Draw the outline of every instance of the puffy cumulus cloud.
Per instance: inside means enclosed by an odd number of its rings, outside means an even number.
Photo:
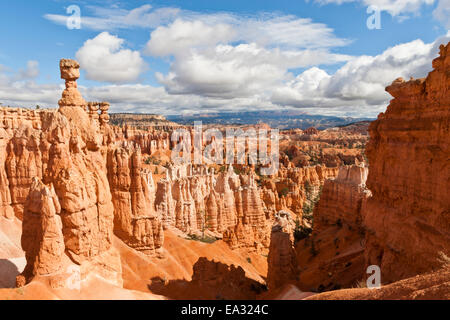
[[[450,42],[450,32],[447,35],[439,38],[435,42],[427,44],[420,40],[416,40],[411,42],[398,45],[388,49],[378,56],[363,56],[355,58],[348,62],[332,75],[318,68],[310,68],[299,75],[284,86],[275,89],[271,99],[272,103],[279,105],[301,108],[344,108],[348,110],[363,110],[369,114],[374,115],[385,108],[392,97],[383,89],[399,76],[407,79],[411,77],[424,77],[432,69],[431,62],[438,54],[440,44]]]
[[[76,56],[81,66],[86,72],[86,78],[92,80],[116,83],[131,82],[137,80],[140,74],[146,70],[146,64],[142,58],[140,52],[123,48],[124,40],[112,35],[107,32],[103,32],[92,39],[87,40],[81,48],[77,51]]]
[[[311,67],[296,76],[284,72],[293,62],[281,55],[277,64],[271,64],[266,61],[273,61],[274,51],[262,48],[255,44],[236,46],[221,45],[214,48],[214,53],[220,61],[221,55],[229,51],[226,56],[229,60],[217,65],[210,66],[219,68],[216,72],[224,71],[228,63],[232,64],[236,62],[236,58],[227,55],[232,54],[243,59],[240,68],[244,68],[246,64],[250,64],[242,74],[231,74],[239,69],[232,65],[215,84],[216,76],[212,76],[211,82],[218,87],[211,89],[197,84],[195,93],[191,90],[181,91],[174,94],[165,88],[139,84],[113,84],[87,88],[80,85],[80,90],[86,99],[92,101],[110,101],[112,105],[111,112],[152,112],[166,114],[221,111],[274,110],[294,108],[302,108],[311,113],[332,115],[365,117],[374,116],[385,109],[391,98],[383,89],[400,75],[405,78],[425,76],[431,69],[431,62],[438,54],[440,44],[450,42],[450,32],[432,43],[427,43],[417,40],[395,46],[376,56],[363,56],[352,58],[332,75],[318,67]],[[16,74],[3,66],[0,70],[0,101],[4,104],[27,106],[38,105],[56,108],[64,85],[39,85],[32,81],[15,81]],[[265,79],[266,83],[253,81],[252,76],[259,79],[261,74],[266,74]],[[277,69],[258,70],[263,65],[284,67]],[[200,85],[207,75],[199,75]],[[194,77],[196,72],[180,73]],[[184,83],[195,83],[198,79],[192,79]],[[185,66],[201,72],[194,66]],[[228,95],[221,94],[226,88]],[[209,66],[201,61],[200,66]],[[251,89],[251,85],[260,87]]]
[[[257,110],[272,110],[278,108],[265,97],[254,96],[246,98],[239,98],[225,99],[205,97],[194,95],[174,95],[170,94],[162,87],[156,87],[148,85],[134,84],[123,84],[121,85],[106,85],[95,87],[89,87],[79,86],[79,90],[87,101],[109,101],[111,104],[111,112],[132,112],[170,114],[191,113],[201,111],[205,112],[224,111],[241,111],[250,108]],[[0,104],[18,107],[33,107],[36,105],[47,108],[58,108],[57,104],[65,85],[45,84],[37,84],[33,82],[4,82],[0,81]],[[0,80],[2,75],[0,72]]]
[[[327,4],[334,3],[339,5],[344,3],[353,2],[360,2],[367,6],[377,6],[381,10],[387,11],[389,13],[393,16],[397,16],[403,14],[414,13],[418,13],[423,5],[431,5],[436,1],[432,0],[316,0],[314,1],[320,4]]]
[[[90,87],[79,85],[79,89],[87,101],[108,101],[112,103],[111,112],[136,112],[170,114],[189,113],[201,111],[239,111],[249,107],[270,110],[277,108],[267,98],[256,95],[251,97],[225,99],[186,94],[182,95],[174,95],[167,92],[164,87],[157,87],[139,84],[113,84]],[[0,65],[0,104],[18,107],[33,107],[37,105],[46,108],[56,108],[64,88],[63,81],[59,84],[38,84],[33,80],[18,80],[19,71],[15,72],[9,68]]]
[[[175,60],[168,75],[157,74],[157,78],[166,88],[168,92],[175,94],[196,94],[206,96],[212,96],[225,98],[230,97],[243,97],[266,92],[293,76],[288,71],[288,69],[309,66],[327,61],[331,63],[348,60],[349,56],[332,54],[324,50],[285,51],[278,49],[265,49],[253,43],[234,46],[228,45],[219,45],[209,50],[193,51],[188,55],[184,55]]]
[[[46,84],[44,85],[35,83],[35,79],[39,74],[39,62],[30,60],[25,67],[16,71],[10,68],[6,67],[0,65],[0,101],[2,105],[18,106],[23,107],[32,107],[37,104],[42,105],[49,105],[58,100],[58,91],[60,96],[61,90],[65,87],[62,85]]]
[[[62,86],[51,84],[44,85],[31,82],[16,82],[12,83],[0,83],[0,101],[2,105],[7,105],[19,107],[33,107],[36,105],[51,107],[49,106],[56,106],[64,86]]]
[[[190,20],[178,20],[167,26],[162,26],[153,31],[146,48],[146,53],[155,56],[174,56],[168,75],[156,74],[158,80],[170,94],[196,94],[208,97],[247,97],[265,91],[292,77],[289,70],[323,64],[331,64],[349,60],[350,56],[331,53],[330,48],[347,44],[347,40],[338,38],[333,34],[333,30],[322,24],[313,22],[309,19],[301,19],[291,16],[263,16],[259,18],[244,18],[229,14],[190,16]]]
[[[335,37],[332,29],[321,23],[315,23],[310,19],[287,15],[263,13],[252,15],[241,15],[229,13],[203,13],[170,7],[153,8],[150,4],[146,4],[131,10],[123,9],[117,6],[108,7],[94,6],[86,6],[82,8],[81,17],[81,28],[105,31],[139,28],[150,29],[157,29],[154,34],[155,42],[150,44],[150,50],[154,49],[159,55],[170,51],[170,46],[178,47],[177,41],[196,44],[205,40],[210,43],[215,41],[210,32],[215,32],[219,42],[230,37],[230,26],[232,26],[236,40],[255,42],[261,45],[291,46],[312,48],[345,45],[349,41]],[[65,26],[70,15],[47,14],[43,17],[57,24]],[[155,39],[160,39],[164,42],[170,42],[165,47],[157,43]]]
[[[221,23],[214,25],[208,25],[199,20],[192,21],[176,20],[174,23],[166,27],[162,26],[153,31],[149,42],[148,42],[145,50],[147,54],[155,56],[160,56],[179,55],[193,47],[211,46],[221,42],[225,43],[233,38],[235,32],[230,25]]]

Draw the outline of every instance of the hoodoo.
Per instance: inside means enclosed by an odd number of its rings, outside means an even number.
[[[104,157],[103,137],[98,123],[90,120],[86,110],[86,103],[77,89],[76,80],[79,76],[79,64],[72,60],[60,60],[61,78],[66,80],[66,86],[57,111],[41,113],[41,129],[39,135],[34,131],[30,134],[23,136],[24,146],[28,146],[32,141],[34,150],[40,156],[40,162],[36,169],[35,178],[31,184],[31,176],[25,182],[31,186],[31,191],[25,196],[26,200],[22,239],[22,245],[27,254],[27,266],[22,274],[29,282],[35,274],[52,273],[58,269],[58,262],[50,268],[51,263],[62,260],[58,251],[63,248],[66,255],[73,263],[82,267],[82,279],[91,272],[95,272],[110,281],[120,285],[122,281],[120,259],[112,247],[113,225],[114,210],[107,175],[106,163]],[[49,248],[56,250],[52,255],[46,254]],[[61,234],[65,243],[61,243]]]

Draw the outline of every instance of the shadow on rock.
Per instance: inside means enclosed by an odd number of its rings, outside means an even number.
[[[16,265],[10,261],[6,259],[0,259],[0,289],[9,288],[15,288],[16,286],[16,278],[20,273]]]
[[[266,291],[267,287],[259,282],[246,277],[245,272],[242,267],[231,266],[218,262],[210,261],[206,258],[202,257],[197,261],[193,267],[193,272],[192,281],[180,280],[172,280],[168,281],[159,277],[151,278],[151,284],[147,286],[152,293],[162,295],[171,299],[182,300],[233,300],[256,299],[258,295]]]

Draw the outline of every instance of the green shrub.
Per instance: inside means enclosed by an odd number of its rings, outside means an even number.
[[[306,227],[302,225],[301,224],[298,218],[295,223],[296,225],[294,231],[294,236],[295,242],[297,242],[309,237],[312,232],[312,228]]]
[[[211,244],[212,243],[213,243],[218,240],[214,237],[206,236],[200,237],[194,234],[187,235],[189,240],[198,241]]]
[[[289,188],[286,187],[284,188],[279,192],[279,196],[281,197],[283,196],[287,196],[289,192]]]
[[[302,208],[303,214],[305,216],[309,216],[313,212],[314,206],[315,205],[305,202]]]

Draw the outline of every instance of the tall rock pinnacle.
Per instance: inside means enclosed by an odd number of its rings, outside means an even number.
[[[79,78],[80,74],[79,68],[80,66],[78,62],[74,60],[66,59],[62,59],[60,62],[60,66],[61,78],[65,80],[66,89],[63,91],[62,96],[58,103],[60,108],[67,107],[80,107],[84,108],[87,104],[78,90],[76,80]]]

